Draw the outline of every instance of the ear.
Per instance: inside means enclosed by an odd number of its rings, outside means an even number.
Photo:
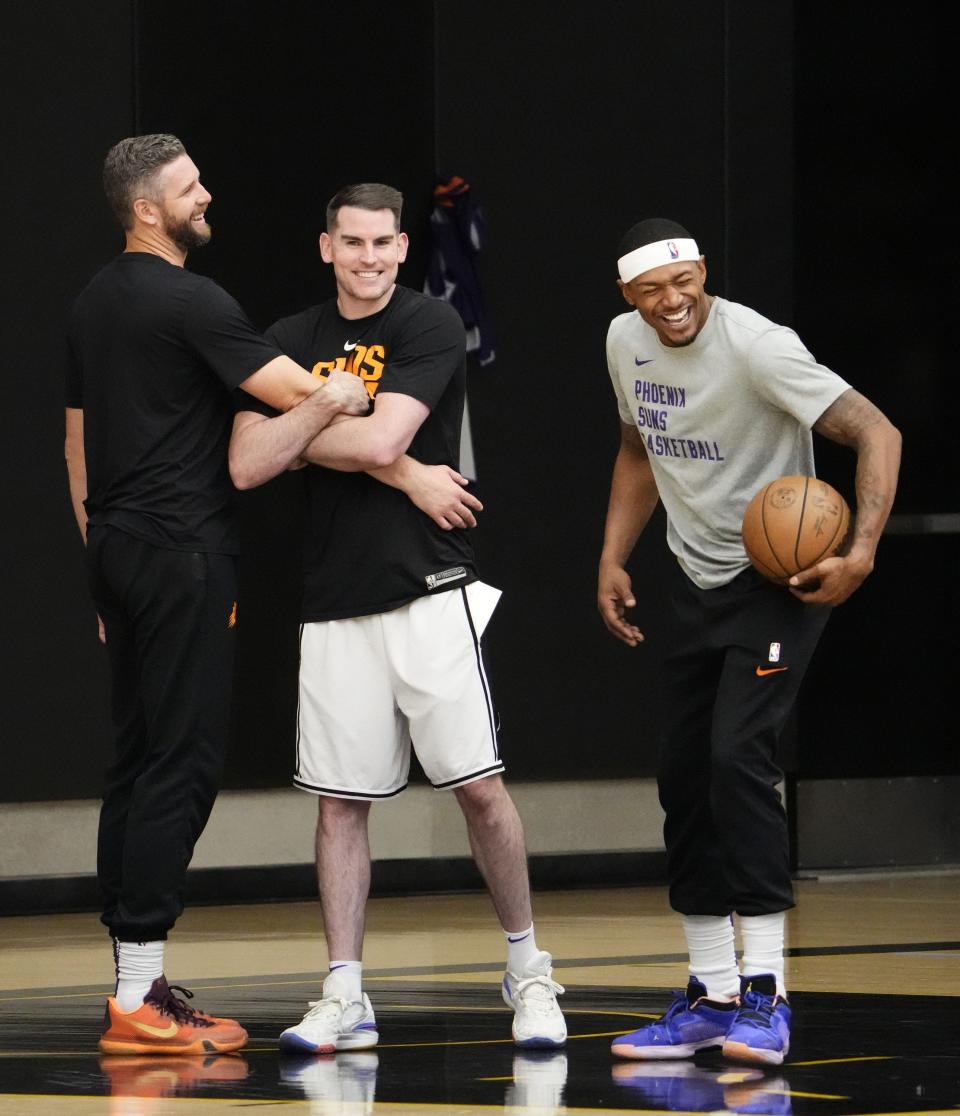
[[[401,263],[405,261],[407,255],[409,244],[407,233],[400,233],[398,237],[398,261]]]
[[[705,260],[705,256],[701,256],[697,265],[702,285],[706,280],[707,272]]]
[[[617,278],[617,284],[624,299],[631,307],[636,308],[636,304],[633,298],[628,285],[621,280]]]
[[[319,241],[319,248],[321,257],[324,262],[329,264],[333,262],[332,245],[332,241],[326,230],[320,234]]]
[[[141,222],[148,225],[155,226],[159,221],[159,211],[156,205],[148,199],[144,198],[138,198],[133,201],[132,210],[135,218]]]

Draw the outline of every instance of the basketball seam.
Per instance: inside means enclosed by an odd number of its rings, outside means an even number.
[[[776,570],[751,554],[750,557],[755,566],[763,567],[763,569],[769,572],[771,579],[779,583],[785,583],[788,578],[784,575],[778,574]]]
[[[771,482],[765,487],[760,503],[760,515],[764,538],[770,553],[780,567],[782,572],[780,575],[783,579],[789,578],[790,574],[781,560],[767,532],[766,519],[766,504],[767,494],[770,488],[775,482]],[[775,572],[771,567],[766,567]],[[762,561],[760,565],[766,565]]]
[[[805,515],[805,511],[809,486],[809,477],[804,477],[804,489],[801,507],[797,527],[794,548],[794,566],[798,572],[808,567],[801,566],[799,551],[800,544],[804,531]]]

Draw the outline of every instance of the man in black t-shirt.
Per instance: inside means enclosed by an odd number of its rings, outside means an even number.
[[[211,238],[205,215],[211,198],[179,140],[166,134],[125,138],[108,152],[103,184],[126,235],[125,251],[94,276],[73,307],[68,329],[66,451],[72,504],[87,547],[89,579],[110,664],[115,745],[100,817],[97,866],[104,903],[102,919],[113,939],[118,988],[108,1002],[100,1048],[107,1053],[208,1053],[238,1049],[248,1036],[236,1022],[206,1016],[173,995],[163,973],[164,940],[181,912],[185,871],[214,801],[226,746],[236,617],[236,539],[227,453],[232,415],[230,390],[239,386],[284,412],[305,445],[338,413],[364,413],[368,396],[347,373],[318,382],[255,331],[237,303],[214,282],[185,271],[186,252]]]
[[[522,1046],[559,1047],[567,1032],[555,995],[563,990],[552,978],[552,958],[535,943],[522,824],[502,781],[496,726],[481,654],[481,637],[500,593],[479,580],[468,532],[477,503],[464,492],[464,506],[447,516],[427,516],[397,491],[372,479],[404,455],[463,480],[457,471],[465,388],[465,336],[462,321],[449,305],[396,285],[397,271],[407,252],[407,237],[400,230],[401,194],[378,183],[341,189],[328,206],[320,254],[334,269],[338,298],[276,323],[267,334],[278,347],[321,378],[347,371],[363,382],[374,405],[369,416],[332,423],[305,447],[292,442],[280,453],[284,419],[249,401],[235,418],[230,457],[252,485],[305,461],[310,516],[305,553],[296,785],[318,796],[317,866],[330,970],[321,996],[302,1021],[279,1036],[283,1052],[321,1053],[372,1046],[378,1041],[375,1016],[361,983],[364,910],[371,876],[367,826],[370,803],[401,793],[408,778],[411,739],[425,773],[436,788],[453,790],[465,816],[472,848],[508,942],[503,997],[514,1010],[513,1039]]]

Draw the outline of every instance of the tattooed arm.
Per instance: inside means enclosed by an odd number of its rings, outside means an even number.
[[[855,390],[847,389],[820,417],[812,429],[831,440],[853,448],[857,454],[855,526],[852,541],[844,557],[826,559],[815,567],[790,579],[791,592],[804,601],[834,605],[842,603],[854,592],[872,571],[878,543],[892,506],[897,484],[901,446],[901,434],[873,403]]]

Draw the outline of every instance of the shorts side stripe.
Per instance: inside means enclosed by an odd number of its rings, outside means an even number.
[[[482,778],[496,773],[500,773],[504,771],[504,766],[500,761],[492,766],[456,778],[442,783],[432,784],[434,790],[443,790],[458,786],[469,782],[476,781]]]
[[[350,799],[371,800],[378,800],[390,798],[400,794],[407,787],[407,783],[393,790],[385,792],[353,791],[340,788],[321,787],[306,782],[296,777],[293,780],[293,785],[298,788],[316,794]]]
[[[300,694],[298,685],[297,697],[296,718],[295,761],[294,775],[296,783],[296,776],[299,776],[301,768],[300,757],[301,731],[300,733]],[[305,626],[302,622],[299,627],[298,648],[298,678],[302,667],[302,645]]]
[[[473,620],[465,587],[461,587],[460,592],[471,633],[473,640],[478,670],[484,694],[494,756],[499,762],[500,758],[495,713],[489,688],[483,665],[480,643]]]

